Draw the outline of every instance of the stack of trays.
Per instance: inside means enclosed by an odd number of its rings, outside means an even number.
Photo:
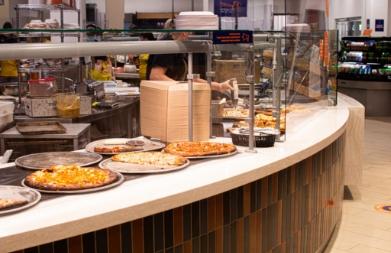
[[[212,12],[196,11],[192,12],[181,12],[177,17],[175,22],[176,28],[176,29],[181,30],[216,30],[219,28],[218,21],[218,16],[213,14]]]

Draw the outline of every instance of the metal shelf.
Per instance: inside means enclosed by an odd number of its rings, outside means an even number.
[[[35,10],[39,11],[48,10],[54,10],[59,9],[70,10],[79,11],[78,9],[65,5],[59,4],[61,5],[57,5],[39,4],[18,4],[15,8],[15,9],[24,10]]]
[[[24,33],[18,34],[19,39],[20,38],[38,38],[42,37],[57,36],[61,36],[63,35],[65,37],[77,37],[81,36],[77,33],[68,33],[50,32],[31,32],[33,33],[28,33],[22,34]]]

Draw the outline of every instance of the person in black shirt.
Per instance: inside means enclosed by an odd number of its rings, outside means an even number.
[[[185,54],[167,54],[165,55],[151,55],[148,60],[147,73],[147,79],[150,80],[173,81],[185,81],[187,77],[188,69],[187,62],[187,58]],[[175,40],[184,41],[188,39],[189,33],[185,32],[174,32],[170,34],[165,34],[164,36],[159,38],[159,40],[168,40],[170,39]],[[212,82],[211,89],[219,92],[224,93],[233,89],[229,83],[227,82],[222,83]],[[173,20],[167,20],[165,27],[167,29],[174,28]],[[194,79],[195,82],[203,83],[207,83],[207,81],[203,79]]]

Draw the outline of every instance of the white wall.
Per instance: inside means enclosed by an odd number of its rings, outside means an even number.
[[[336,18],[340,18],[355,17],[362,16],[363,10],[363,0],[331,0],[331,1],[333,5],[330,11],[334,13],[333,14],[334,19]]]
[[[172,8],[172,1],[170,0],[125,0],[125,13],[146,12],[171,12]],[[176,13],[178,11],[190,11],[191,9],[191,0],[175,0],[174,5]],[[196,0],[194,1],[198,1],[202,3],[202,0]],[[200,6],[198,3],[194,5],[196,6]]]
[[[388,32],[387,36],[391,36],[391,0],[389,0],[388,3]]]
[[[391,6],[388,5],[389,1],[390,0],[364,0],[366,1],[364,7],[365,8],[364,13],[364,20],[369,19],[370,19],[370,23],[371,27],[370,27],[373,31],[372,36],[387,36],[388,30],[388,24],[389,20],[391,17],[388,16],[389,13],[388,8],[391,7]],[[378,19],[384,19],[384,32],[375,32],[375,20]]]
[[[237,28],[241,29],[270,30],[272,26],[273,1],[274,0],[248,0],[248,4],[247,17],[242,17],[238,19],[239,27]],[[228,17],[226,18],[222,18],[222,29],[234,29],[234,18]],[[209,0],[209,11],[214,11],[214,0]]]

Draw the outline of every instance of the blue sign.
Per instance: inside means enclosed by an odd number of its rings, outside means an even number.
[[[237,30],[233,31],[219,31],[213,32],[213,43],[216,44],[248,44],[253,43],[253,32],[251,31],[244,31]]]
[[[215,14],[221,17],[236,17],[234,16],[243,17],[247,17],[247,0],[214,0],[214,10]]]
[[[375,22],[375,31],[378,32],[384,32],[384,19],[376,19]]]

